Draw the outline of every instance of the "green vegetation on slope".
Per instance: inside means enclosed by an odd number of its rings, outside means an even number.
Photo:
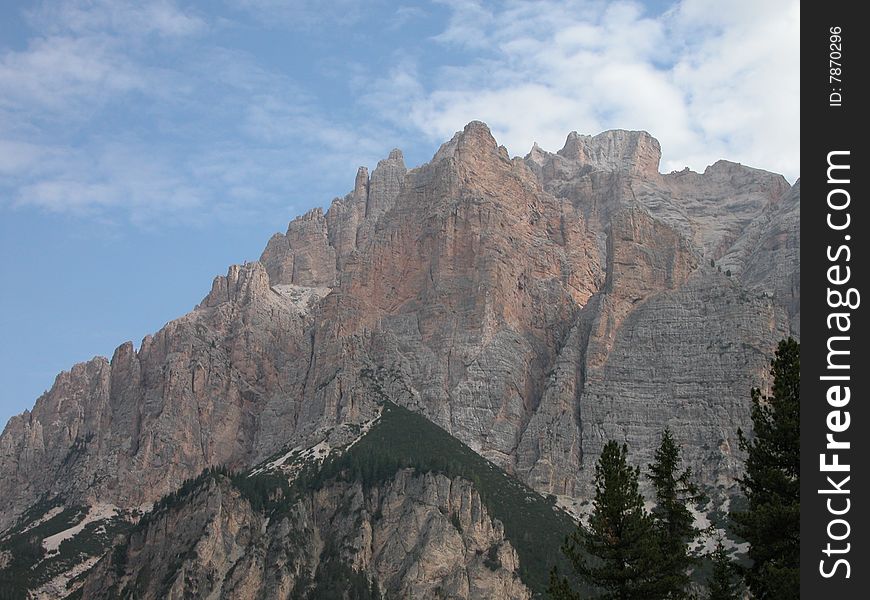
[[[519,555],[521,578],[538,597],[546,591],[550,566],[557,564],[567,571],[567,564],[559,549],[566,535],[575,529],[574,520],[556,506],[553,497],[546,498],[510,476],[424,417],[385,400],[382,415],[369,432],[343,452],[331,454],[322,464],[312,462],[305,466],[294,481],[289,482],[283,473],[271,471],[232,473],[222,467],[209,468],[199,476],[184,482],[178,490],[165,496],[131,528],[131,533],[142,532],[162,513],[173,510],[187,502],[192,495],[213,480],[227,478],[255,509],[275,518],[278,514],[292,516],[292,507],[305,493],[324,487],[333,481],[359,482],[367,489],[391,480],[400,469],[411,468],[420,473],[439,473],[449,477],[460,477],[472,482],[491,515],[503,523],[506,536]],[[337,556],[320,558],[327,561],[298,590],[308,598],[313,591],[323,592],[326,581],[343,572],[359,592],[354,598],[377,598],[377,588],[362,574],[353,575],[349,566],[340,564]],[[112,563],[120,576],[126,568],[126,544],[120,544],[112,555]],[[485,561],[489,568],[499,569],[496,552],[492,548]],[[171,568],[168,576],[170,580],[179,570]]]
[[[264,471],[251,476],[246,473],[229,474],[222,468],[210,469],[155,504],[154,510],[141,520],[137,529],[144,527],[157,514],[178,504],[212,477],[227,476],[254,508],[272,516],[289,511],[293,503],[306,492],[322,488],[332,481],[359,482],[367,489],[391,480],[400,469],[411,468],[421,473],[440,473],[450,477],[461,477],[473,483],[492,517],[503,522],[506,536],[520,557],[520,577],[538,597],[546,590],[550,566],[557,563],[567,572],[567,564],[560,551],[561,542],[575,527],[574,521],[554,504],[553,499],[544,497],[510,476],[424,417],[385,400],[382,416],[370,431],[344,452],[330,455],[321,465],[310,463],[291,484],[279,473]],[[491,558],[490,569],[498,567]]]
[[[53,498],[43,498],[24,513],[15,525],[0,535],[0,600],[24,598],[32,590],[90,557],[102,555],[111,545],[114,535],[128,528],[129,524],[121,517],[114,517],[89,523],[77,534],[61,542],[56,553],[47,554],[43,546],[44,539],[69,529],[81,523],[88,513],[87,507],[76,505],[65,506],[63,497],[58,496]],[[49,516],[54,509],[59,509],[56,514]]]
[[[365,573],[357,571],[341,559],[339,550],[335,546],[334,540],[329,540],[321,555],[321,559],[313,578],[304,574],[294,587],[290,600],[383,600],[376,581],[370,579]]]
[[[364,437],[343,454],[330,456],[316,473],[307,472],[302,478],[308,487],[318,488],[330,480],[359,481],[366,487],[374,486],[393,477],[400,468],[412,468],[422,473],[435,472],[451,477],[461,477],[473,482],[491,516],[503,522],[506,536],[520,556],[520,577],[537,594],[543,594],[547,586],[549,569],[554,564],[568,567],[560,551],[563,540],[576,526],[573,520],[555,505],[553,500],[544,497],[507,474],[445,431],[422,416],[386,401],[381,418]]]

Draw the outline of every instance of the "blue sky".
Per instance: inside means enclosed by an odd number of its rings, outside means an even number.
[[[608,128],[646,129],[663,143],[663,172],[688,167],[698,171],[721,157],[782,173],[792,182],[799,174],[799,2],[790,0],[599,2],[590,0],[389,2],[346,0],[231,0],[196,3],[179,0],[71,0],[21,3],[8,0],[0,5],[0,260],[0,422],[29,407],[63,369],[95,355],[109,355],[124,340],[136,341],[195,306],[229,264],[256,259],[270,236],[294,216],[350,190],[358,165],[373,166],[394,147],[402,148],[409,166],[427,161],[441,143],[472,119],[485,120],[512,155],[526,155],[533,142],[555,152],[571,130],[593,134]]]

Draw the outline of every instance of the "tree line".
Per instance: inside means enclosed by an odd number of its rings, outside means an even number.
[[[791,338],[781,341],[771,362],[772,392],[766,396],[758,387],[751,390],[753,435],[738,430],[739,447],[746,457],[744,475],[737,480],[746,499],[746,509],[729,512],[728,527],[749,545],[741,565],[719,537],[714,551],[703,554],[690,547],[704,533],[697,527],[690,507],[705,500],[689,468],[682,468],[681,450],[668,428],[663,431],[659,446],[645,472],[629,463],[627,445],[608,440],[595,467],[593,508],[587,522],[581,521],[561,547],[574,571],[570,578],[553,567],[548,592],[553,600],[576,600],[587,597],[578,589],[577,580],[599,592],[595,597],[608,600],[728,600],[749,597],[767,600],[799,598],[799,422],[800,344]],[[643,475],[654,490],[654,505],[648,510],[639,486]],[[704,583],[693,582],[692,575],[704,565],[708,574]]]

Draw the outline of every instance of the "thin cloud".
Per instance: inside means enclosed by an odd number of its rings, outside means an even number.
[[[28,19],[34,27],[50,34],[72,34],[81,35],[99,33],[110,30],[138,38],[153,34],[165,37],[182,37],[199,34],[208,28],[206,19],[189,9],[183,9],[170,0],[154,0],[147,2],[124,0],[68,0],[59,4],[44,2],[27,13]]]
[[[248,15],[261,25],[270,28],[306,29],[317,25],[350,25],[359,21],[369,7],[366,3],[359,0],[332,0],[328,3],[317,0],[226,0],[226,4],[236,10]]]
[[[106,1],[48,4],[28,14],[28,21],[36,30],[24,50],[0,52],[0,172],[7,178],[0,187],[0,204],[13,209],[31,209],[149,227],[156,225],[196,226],[211,222],[280,222],[330,197],[352,181],[357,164],[374,164],[390,140],[375,124],[350,127],[325,116],[318,106],[317,97],[286,75],[262,66],[250,53],[221,46],[203,34],[213,29],[206,20],[168,2],[136,3]],[[128,36],[135,29],[137,36],[173,36],[172,45],[137,43]]]
[[[87,37],[51,36],[34,40],[25,51],[7,52],[0,59],[0,88],[3,92],[0,107],[9,111],[30,112],[33,117],[39,117],[35,109],[43,109],[68,116],[75,110],[81,110],[81,102],[86,99],[90,103],[110,95],[146,89],[146,82],[139,69],[124,57],[117,54],[113,40],[107,37]]]
[[[361,3],[349,0],[318,13],[315,3],[301,3],[295,23],[288,4],[270,0],[237,0],[228,14],[203,14],[172,1],[73,0],[43,3],[26,13],[31,33],[22,46],[0,50],[0,207],[32,209],[142,226],[252,220],[279,222],[348,188],[358,165],[374,165],[392,146],[405,146],[409,156],[421,156],[472,119],[484,119],[513,154],[525,155],[534,141],[551,150],[560,148],[569,130],[592,134],[608,128],[646,129],[662,141],[664,171],[690,166],[698,171],[722,157],[797,177],[799,160],[799,3],[792,1],[720,3],[709,0],[685,0],[662,14],[651,15],[638,3],[561,0],[486,2],[447,0],[420,9],[410,4],[368,15]],[[300,27],[333,28],[328,15],[340,8],[351,22],[368,17],[362,28],[380,27],[386,41],[369,56],[350,56],[339,47],[315,59],[329,70],[327,86],[304,69],[287,68],[228,42],[253,27],[228,20],[243,13],[256,21],[278,10],[271,26],[294,32]],[[439,21],[442,29],[429,39],[411,39],[395,25],[425,18]]]
[[[420,6],[401,5],[396,8],[388,22],[387,27],[392,30],[396,30],[401,28],[411,22],[422,19],[428,16],[428,12]]]

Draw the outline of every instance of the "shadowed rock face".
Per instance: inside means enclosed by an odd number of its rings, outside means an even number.
[[[204,483],[176,505],[153,516],[147,526],[133,533],[125,544],[98,563],[83,582],[83,598],[119,598],[127,591],[142,599],[189,598],[263,598],[318,597],[317,593],[301,596],[312,575],[328,568],[327,561],[340,562],[375,583],[387,598],[433,598],[529,600],[531,593],[518,576],[518,559],[499,522],[492,520],[471,482],[433,474],[418,475],[406,469],[381,485],[366,490],[359,484],[336,484],[300,498],[284,513],[267,519],[222,475]]]
[[[361,168],[352,193],[334,202],[326,214],[315,208],[270,239],[259,262],[231,267],[197,308],[144,340],[137,351],[128,341],[108,361],[100,357],[61,374],[32,410],[9,420],[0,440],[0,529],[44,494],[131,507],[151,502],[210,465],[251,466],[284,445],[314,441],[325,426],[371,418],[375,399],[359,377],[363,368],[386,367],[396,376],[383,387],[394,401],[421,413],[539,491],[583,497],[601,446],[609,437],[627,441],[638,463],[646,463],[663,427],[669,426],[706,482],[730,485],[738,467],[736,429],[749,427],[749,388],[764,381],[769,356],[780,338],[799,333],[799,183],[791,187],[781,176],[723,161],[699,173],[658,174],[660,144],[646,132],[610,131],[591,137],[572,133],[558,154],[535,148],[524,158],[510,158],[483,123],[472,122],[441,147],[431,162],[407,171],[400,151],[394,151],[370,173]]]

